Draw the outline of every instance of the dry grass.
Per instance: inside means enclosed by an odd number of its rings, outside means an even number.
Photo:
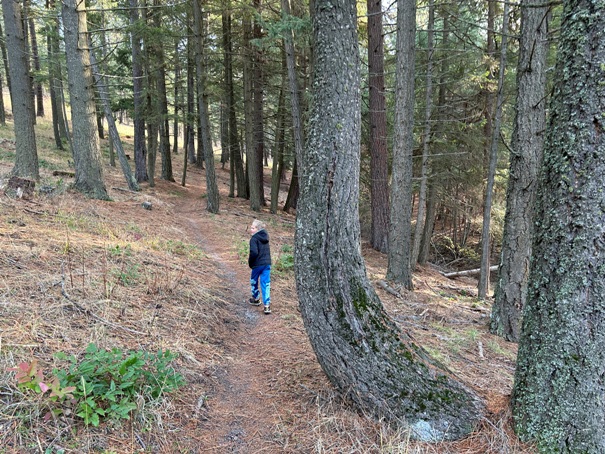
[[[44,149],[39,152],[50,166],[42,169],[42,182],[57,188],[51,195],[38,194],[31,200],[13,200],[0,192],[0,445],[0,453],[92,452],[111,453],[151,452],[332,453],[530,453],[532,448],[519,443],[512,432],[508,407],[516,352],[515,346],[487,333],[489,305],[477,300],[474,280],[449,281],[429,267],[415,273],[415,291],[400,298],[378,289],[385,306],[396,322],[486,401],[488,411],[479,429],[463,441],[427,445],[409,440],[406,433],[353,411],[334,391],[325,378],[308,342],[300,316],[292,272],[273,275],[274,314],[267,318],[242,302],[247,293],[248,271],[241,258],[247,225],[254,217],[243,200],[221,197],[221,213],[215,217],[205,212],[201,170],[191,169],[187,187],[162,181],[138,194],[121,190],[125,185],[117,169],[106,168],[111,202],[92,201],[66,188],[69,182],[51,176],[51,168],[68,169],[63,155]],[[166,348],[179,354],[176,366],[188,384],[162,401],[141,404],[131,420],[120,424],[105,422],[97,428],[87,427],[80,420],[65,416],[44,421],[45,400],[20,394],[8,369],[18,363],[36,358],[47,371],[60,365],[53,356],[58,350],[79,356],[91,341],[104,348],[153,351]],[[257,215],[268,223],[274,255],[293,242],[294,216],[264,212]],[[364,246],[369,276],[374,282],[384,278],[386,258]],[[10,129],[0,130],[0,176],[10,170]],[[218,170],[221,189],[225,191],[229,173]],[[151,212],[140,207],[145,200],[154,204]]]

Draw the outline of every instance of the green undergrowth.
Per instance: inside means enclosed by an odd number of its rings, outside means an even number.
[[[176,390],[185,384],[184,379],[171,365],[176,356],[168,350],[151,353],[142,350],[136,351],[123,351],[117,348],[104,351],[91,342],[82,358],[60,352],[56,353],[57,366],[50,372],[39,366],[36,358],[8,370],[15,373],[13,386],[17,388],[18,392],[13,393],[13,400],[7,404],[14,409],[13,417],[23,421],[36,422],[31,417],[31,405],[19,405],[29,403],[46,409],[40,413],[44,422],[59,417],[78,419],[86,425],[98,426],[103,420],[115,420],[130,419],[132,413],[145,403],[155,401]]]

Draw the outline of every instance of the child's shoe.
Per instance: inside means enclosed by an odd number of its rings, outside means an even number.
[[[265,305],[264,308],[264,314],[271,314],[271,310],[269,305]]]
[[[253,305],[254,306],[259,306],[261,304],[260,300],[252,298],[249,299],[249,304]]]

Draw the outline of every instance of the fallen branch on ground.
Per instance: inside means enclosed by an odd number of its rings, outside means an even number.
[[[482,269],[478,268],[476,269],[466,270],[462,271],[446,273],[441,273],[444,277],[451,278],[462,276],[465,276],[479,274],[481,270]],[[498,269],[499,265],[494,265],[489,268],[490,272],[492,271],[496,271]]]

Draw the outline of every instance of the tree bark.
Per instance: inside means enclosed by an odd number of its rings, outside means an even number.
[[[103,106],[105,116],[107,120],[111,146],[115,147],[121,167],[129,189],[138,192],[140,188],[132,172],[124,151],[111,108],[109,93],[103,81],[97,65],[93,51],[90,54],[90,62],[96,86],[100,96],[100,101]]]
[[[131,34],[132,56],[133,86],[134,108],[134,146],[135,176],[138,183],[143,182],[148,180],[147,165],[147,153],[145,139],[145,127],[144,112],[143,73],[141,43],[140,33],[136,29],[139,25],[139,7],[138,0],[129,0],[130,10],[130,23],[133,28]]]
[[[15,163],[10,175],[27,178],[39,179],[39,165],[36,144],[36,138],[34,128],[33,96],[27,59],[26,47],[20,3],[14,0],[2,0],[2,7],[5,20],[6,37],[9,65],[9,73],[12,81],[11,88],[11,95],[16,147]]]
[[[86,10],[83,2],[75,0],[67,0],[63,2],[62,12],[65,35],[65,48],[67,60],[68,78],[72,118],[73,140],[73,152],[75,171],[75,188],[91,198],[109,200],[103,179],[103,172],[96,125],[96,117],[90,56],[86,18]]]
[[[318,360],[331,382],[359,408],[379,417],[385,417],[396,423],[406,422],[412,437],[427,441],[454,439],[469,433],[480,415],[480,405],[473,394],[436,367],[426,356],[424,351],[398,329],[385,313],[383,306],[368,280],[361,252],[358,208],[360,149],[360,81],[355,2],[350,0],[320,0],[315,2],[313,24],[315,44],[313,107],[311,112],[308,143],[298,161],[301,167],[301,193],[298,207],[295,246],[295,270],[302,317]]]
[[[60,118],[62,118],[62,111],[59,106],[58,95],[55,84],[56,84],[57,70],[56,71],[58,53],[55,52],[54,39],[54,33],[51,32],[47,34],[46,42],[47,46],[49,81],[49,91],[51,106],[51,112],[53,127],[53,132],[55,143],[57,149],[63,150],[63,139],[61,136],[59,125]],[[54,1],[50,0],[47,0],[46,5],[49,14],[53,15],[53,23],[58,21],[54,18],[55,12]]]
[[[34,65],[34,69],[38,74],[41,70],[40,61],[38,49],[37,36],[35,27],[33,19],[28,17],[29,33],[31,44],[32,60]],[[36,116],[40,117],[44,117],[44,109],[43,94],[42,83],[39,81],[35,81],[34,86],[35,90],[36,106]]]
[[[183,109],[182,103],[181,76],[181,60],[179,56],[179,45],[181,40],[180,37],[176,37],[174,49],[175,53],[174,68],[174,109],[173,132],[173,148],[172,152],[174,155],[178,154],[179,121],[179,110]]]
[[[53,132],[57,148],[63,150],[65,142],[71,143],[71,139],[68,133],[67,121],[65,113],[63,97],[63,80],[61,64],[59,57],[61,51],[58,39],[59,35],[60,23],[54,0],[47,0],[47,7],[48,11],[52,16],[52,30],[48,33],[47,40],[48,65],[49,77],[49,91],[51,102],[51,110],[53,125]]]
[[[195,106],[195,84],[194,80],[195,76],[194,47],[194,42],[190,36],[188,36],[187,41],[187,99],[186,132],[186,140],[185,145],[186,155],[189,163],[193,165],[196,161],[195,144],[195,132],[196,117]],[[190,23],[190,19],[188,17],[188,24]]]
[[[422,155],[420,185],[418,197],[418,203],[416,223],[412,246],[411,265],[414,270],[419,259],[421,242],[427,220],[427,194],[428,180],[430,172],[430,146],[432,130],[431,126],[433,105],[432,99],[433,95],[433,70],[434,48],[435,6],[433,0],[429,0],[428,7],[427,52],[427,62],[425,92],[425,109],[424,128],[422,140]]]
[[[286,52],[282,45],[282,57],[281,86],[278,101],[275,138],[273,150],[271,189],[270,211],[273,215],[277,213],[281,181],[281,171],[283,171],[283,164],[284,160],[283,156],[285,147],[285,118],[286,114],[285,103],[285,92],[287,88],[287,71]]]
[[[166,65],[164,52],[163,39],[159,41],[160,37],[155,37],[152,47],[153,56],[155,63],[155,77],[157,88],[157,112],[159,132],[159,151],[161,159],[161,179],[173,182],[175,181],[172,168],[172,160],[170,142],[170,130],[168,118],[168,103],[166,81]],[[162,10],[159,0],[153,0],[153,6],[152,19],[153,27],[158,30],[161,28]]]
[[[522,439],[534,441],[541,452],[574,453],[605,453],[605,370],[605,283],[603,278],[605,267],[605,228],[603,179],[605,175],[605,123],[603,115],[605,107],[605,10],[601,2],[596,0],[564,0],[552,99],[537,194],[529,287],[521,334],[512,403],[515,429]]]
[[[240,147],[235,106],[235,101],[233,77],[233,47],[231,37],[231,15],[229,10],[224,12],[222,17],[223,25],[224,66],[226,99],[226,107],[228,118],[228,124],[229,138],[228,142],[229,150],[230,172],[230,198],[235,196],[244,198],[246,195],[246,181]],[[230,7],[230,2],[228,2],[226,7]]]
[[[396,55],[397,60],[395,106],[395,133],[392,172],[388,260],[387,271],[387,279],[394,281],[408,289],[412,289],[411,248],[412,190],[412,180],[413,172],[412,155],[414,139],[413,135],[414,105],[415,38],[416,26],[416,5],[414,0],[398,0]]]
[[[481,242],[481,270],[478,282],[478,298],[486,299],[489,289],[489,282],[491,250],[490,223],[491,225],[491,211],[493,196],[493,191],[498,155],[498,146],[500,142],[500,132],[503,104],[504,76],[506,67],[507,44],[509,15],[509,3],[504,2],[501,48],[497,95],[489,158],[489,165],[484,203],[483,220]]]
[[[296,208],[299,191],[298,171],[296,161],[296,156],[300,156],[305,146],[304,128],[302,116],[302,111],[300,95],[300,87],[296,71],[295,56],[295,51],[292,30],[286,30],[284,36],[284,47],[286,55],[286,61],[290,91],[291,108],[294,140],[295,156],[295,161],[293,167],[291,183],[284,208],[286,212],[291,208]],[[286,17],[290,15],[290,7],[289,0],[281,0],[282,12],[282,16]]]
[[[507,196],[507,208],[505,217],[499,277],[495,288],[490,327],[490,331],[510,341],[517,342],[519,338],[521,313],[526,301],[531,252],[531,240],[533,233],[533,215],[538,172],[541,163],[545,117],[546,60],[549,46],[548,37],[549,8],[535,0],[523,0],[521,4],[521,28],[519,58],[517,70],[517,91],[516,114],[512,139]]]
[[[384,46],[382,16],[382,4],[380,0],[367,0],[368,14],[368,64],[370,148],[370,165],[371,219],[371,243],[373,248],[383,253],[388,251],[389,209],[388,174],[387,123],[385,89],[384,64]]]
[[[264,182],[263,159],[265,151],[264,114],[264,92],[265,86],[264,67],[264,58],[263,51],[259,44],[250,47],[252,54],[252,73],[251,71],[252,93],[253,147],[253,158],[254,160],[253,167],[248,170],[256,172],[255,184],[257,185],[257,189],[253,192],[252,190],[253,180],[249,180],[251,188],[250,197],[251,208],[256,211],[265,204],[264,187]],[[262,29],[259,20],[262,13],[261,0],[253,0],[253,5],[256,11],[253,21],[252,34],[252,38],[258,42],[263,38]]]
[[[7,85],[10,93],[11,91],[11,83],[9,67],[7,50],[6,49],[6,40],[2,39],[4,40],[0,40],[0,49],[2,56],[4,67],[4,72],[6,75]],[[0,21],[0,36],[4,36],[4,32],[2,28],[2,21]]]
[[[206,209],[211,213],[219,213],[219,192],[217,184],[215,172],[214,157],[210,132],[210,125],[205,84],[205,72],[202,63],[202,51],[203,47],[202,28],[202,12],[200,4],[200,0],[194,0],[193,4],[194,16],[194,29],[197,43],[196,50],[197,77],[198,97],[198,110],[200,117],[201,133],[206,169],[206,195],[207,205]]]

